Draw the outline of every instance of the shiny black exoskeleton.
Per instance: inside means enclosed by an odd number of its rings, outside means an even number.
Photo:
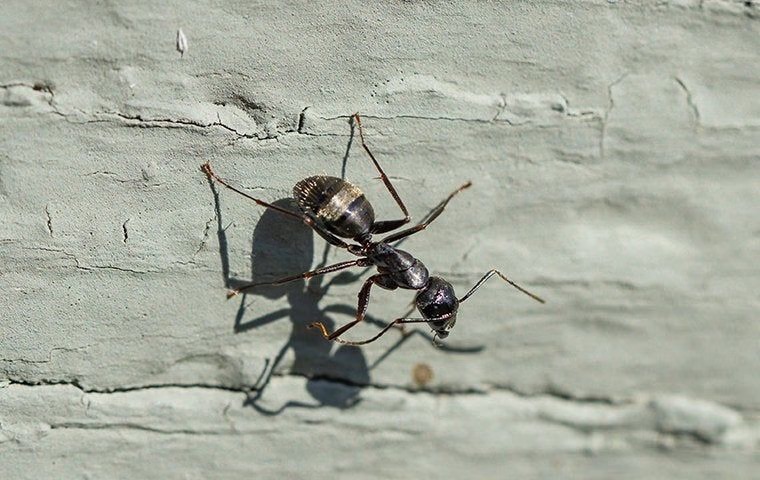
[[[355,239],[361,243],[363,239],[369,238],[375,219],[374,209],[359,188],[348,182],[336,177],[326,176],[313,176],[298,182],[293,189],[294,198],[303,212],[317,221],[319,225],[329,232],[339,237],[351,239]]]
[[[311,227],[330,244],[346,250],[359,258],[280,279],[272,282],[253,283],[230,292],[227,296],[232,296],[244,290],[262,285],[275,285],[308,278],[357,266],[361,267],[374,266],[378,271],[365,281],[358,295],[359,299],[356,319],[330,333],[322,323],[316,322],[309,327],[319,329],[325,338],[346,344],[359,345],[374,341],[394,326],[407,323],[427,323],[437,337],[446,338],[455,323],[459,304],[465,301],[491,276],[497,276],[543,304],[543,300],[514,283],[496,270],[491,270],[478,281],[464,297],[458,299],[451,284],[440,277],[431,276],[423,263],[408,252],[396,248],[393,243],[424,229],[440,215],[454,196],[471,185],[469,181],[453,192],[431,212],[423,223],[388,235],[375,243],[371,236],[396,230],[410,221],[409,213],[389,179],[365,143],[360,116],[356,114],[352,117],[358,127],[362,145],[378,171],[382,180],[404,215],[403,219],[376,221],[373,207],[358,187],[340,178],[327,176],[313,176],[298,182],[293,190],[295,200],[301,210],[300,214],[253,197],[230,185],[215,174],[207,162],[202,168],[209,178],[263,206],[297,218]],[[416,290],[415,305],[422,318],[398,318],[391,322],[375,336],[367,340],[355,342],[339,339],[341,335],[364,319],[369,305],[370,290],[373,285],[390,290],[401,289]],[[347,243],[346,238],[356,243]]]

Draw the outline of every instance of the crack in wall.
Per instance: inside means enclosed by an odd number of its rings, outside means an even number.
[[[321,381],[350,388],[368,388],[382,390],[392,390],[404,392],[411,394],[426,394],[440,396],[480,396],[487,395],[492,392],[506,392],[522,398],[549,397],[569,402],[584,404],[599,404],[612,406],[629,404],[633,401],[603,397],[577,396],[552,386],[536,391],[525,391],[511,385],[499,384],[488,384],[481,387],[440,386],[434,387],[418,387],[370,382],[366,383],[356,382],[346,378],[327,375],[308,376],[297,372],[273,372],[272,378],[299,378],[312,381]],[[172,383],[148,384],[123,387],[114,387],[100,388],[84,386],[78,379],[62,379],[58,380],[42,379],[35,381],[28,381],[14,377],[9,377],[10,383],[32,387],[38,386],[69,385],[81,390],[86,393],[97,393],[104,394],[129,392],[165,388],[210,389],[241,393],[247,394],[256,390],[255,385],[242,385],[237,387],[214,384],[200,383],[190,383],[186,384]],[[76,350],[84,348],[79,346]]]
[[[693,125],[698,128],[701,126],[701,118],[699,110],[695,102],[692,94],[682,79],[678,77],[674,77],[675,81],[678,85],[684,92],[686,96],[686,101],[691,113]]]
[[[760,425],[746,423],[739,413],[716,403],[685,397],[653,396],[618,401],[605,398],[587,398],[577,397],[550,387],[529,394],[509,385],[492,385],[482,389],[468,388],[442,391],[376,384],[360,385],[342,378],[314,377],[309,381],[326,382],[339,387],[399,391],[415,395],[482,397],[507,394],[506,406],[522,418],[531,418],[538,422],[560,425],[585,435],[604,432],[628,435],[635,441],[638,432],[648,432],[671,442],[687,440],[692,444],[706,448],[719,447],[757,450],[760,443]],[[223,429],[162,428],[135,422],[93,420],[93,422],[65,421],[51,423],[50,428],[93,429],[133,429],[154,431],[159,433],[199,434],[240,433],[228,413],[234,401],[228,400],[220,412],[220,419],[229,426]],[[169,384],[101,389],[84,387],[79,381],[28,382],[13,380],[4,386],[17,385],[32,388],[59,385],[73,386],[82,392],[81,402],[87,416],[93,398],[86,398],[87,394],[99,395],[169,388],[219,390],[249,396],[253,389],[203,384]],[[276,378],[309,378],[302,375],[277,373]],[[746,438],[735,439],[737,432]]]
[[[310,136],[339,136],[334,134],[324,133],[311,133],[306,128],[306,112],[310,107],[306,106],[299,112],[297,124],[292,128],[281,129],[273,133],[244,133],[222,121],[219,112],[216,113],[218,121],[208,122],[183,118],[159,117],[147,117],[141,114],[128,114],[117,111],[107,111],[90,113],[77,109],[71,110],[80,116],[84,116],[85,120],[76,122],[71,119],[72,114],[61,111],[54,102],[52,93],[47,103],[53,108],[53,113],[64,118],[72,123],[84,124],[95,123],[105,123],[118,119],[125,120],[143,128],[221,128],[241,139],[255,139],[262,141],[277,139],[280,135],[295,134]],[[364,118],[380,120],[408,119],[430,121],[458,122],[480,124],[500,124],[512,126],[531,126],[535,128],[546,128],[546,125],[535,124],[529,120],[517,124],[506,118],[498,118],[508,107],[505,96],[501,95],[502,100],[494,116],[490,118],[473,118],[442,116],[430,116],[410,114],[404,114],[388,116],[368,114],[363,114]],[[596,117],[595,113],[591,110],[574,112],[564,109],[560,112],[571,118],[581,118]],[[323,121],[346,120],[350,119],[352,114],[329,117],[315,116]],[[19,83],[21,85],[32,88],[29,84]]]
[[[196,120],[165,118],[146,118],[141,115],[130,115],[114,111],[97,113],[93,116],[102,115],[110,115],[118,117],[125,120],[135,121],[145,127],[164,128],[168,126],[191,127],[204,128],[219,127],[228,131],[242,138],[259,138],[255,135],[242,133],[222,122],[217,112],[217,122],[205,123]]]
[[[36,250],[63,254],[65,257],[73,260],[76,268],[85,271],[91,271],[91,268],[86,267],[81,265],[79,260],[77,256],[62,249],[53,248],[47,247],[36,246],[34,247],[21,247],[25,250]]]
[[[217,218],[216,214],[205,223],[204,232],[203,230],[202,238],[199,245],[194,253],[196,255],[203,249],[207,242],[209,237],[211,226],[215,222]]]
[[[273,132],[269,130],[253,133],[244,133],[222,121],[220,114],[216,112],[217,119],[214,123],[181,118],[159,117],[146,117],[140,114],[132,115],[116,111],[111,111],[88,113],[77,109],[78,114],[87,117],[82,121],[75,121],[71,120],[72,115],[57,111],[53,113],[63,117],[71,123],[79,124],[100,123],[106,123],[118,121],[126,121],[126,125],[144,128],[196,128],[200,129],[219,128],[235,135],[235,140],[246,139],[261,141],[277,140],[281,136],[292,134],[315,137],[330,136],[341,136],[327,133],[317,134],[306,131],[303,124],[303,113],[310,107],[305,107],[299,116],[299,124],[291,128],[279,129]]]
[[[130,273],[140,274],[161,273],[163,272],[160,270],[138,270],[130,268],[125,267],[121,267],[113,265],[89,265],[85,268],[92,270],[93,269],[108,270],[112,270]]]
[[[304,134],[305,119],[306,111],[311,107],[307,106],[302,109],[299,115],[297,128],[296,132],[300,134]]]
[[[144,128],[219,128],[234,135],[236,140],[245,139],[255,139],[259,141],[277,140],[281,136],[291,134],[311,136],[343,136],[331,133],[312,133],[308,131],[306,113],[310,106],[306,106],[299,112],[296,123],[292,127],[272,129],[264,129],[255,133],[245,133],[226,123],[221,118],[220,113],[216,112],[217,121],[207,122],[193,119],[165,117],[149,117],[142,114],[129,114],[118,111],[107,111],[90,113],[74,108],[71,111],[77,114],[62,112],[55,103],[51,88],[49,88],[50,96],[47,102],[55,114],[72,123],[83,124],[111,122],[115,120],[126,121],[128,125],[138,126]],[[499,94],[500,99],[495,114],[489,118],[471,118],[441,115],[437,116],[418,115],[414,114],[384,115],[362,114],[367,119],[386,120],[408,119],[426,121],[458,122],[476,124],[506,125],[516,127],[527,127],[539,129],[557,127],[553,124],[544,124],[527,118],[517,123],[508,118],[501,118],[509,106],[506,94]],[[570,110],[567,98],[561,95],[563,105],[559,108],[551,107],[567,118],[584,120],[601,118],[594,110]],[[314,117],[324,121],[349,120],[351,114],[328,117],[315,115]],[[244,106],[260,108],[255,102],[245,99]],[[32,89],[35,84],[20,83],[8,85],[22,85]],[[85,116],[84,121],[74,121],[75,116]]]
[[[615,105],[613,91],[614,87],[623,81],[630,73],[625,72],[615,80],[607,86],[607,90],[608,104],[601,117],[601,124],[599,145],[598,149],[600,159],[604,159],[606,154],[605,149],[605,143],[607,132],[609,117]]]
[[[315,137],[336,136],[345,136],[331,133],[311,133],[306,130],[305,112],[311,107],[306,107],[299,113],[297,127],[279,130],[273,135],[245,134],[222,122],[220,118],[215,122],[205,123],[194,120],[165,118],[145,118],[140,115],[129,115],[114,111],[97,113],[94,115],[110,115],[126,120],[138,122],[142,128],[177,128],[188,127],[205,128],[220,127],[243,139],[272,140],[287,134],[295,134]],[[543,125],[527,121],[516,124],[508,119],[494,117],[489,119],[481,118],[450,117],[444,116],[429,116],[410,114],[403,114],[387,116],[372,114],[362,114],[362,118],[391,121],[401,119],[470,123],[477,124],[500,124],[518,127],[547,128],[555,128],[555,125]],[[569,118],[592,119],[599,118],[595,111],[587,110],[573,112],[564,112]],[[349,120],[353,114],[348,114],[328,117],[315,115],[319,120],[326,121]],[[103,122],[108,120],[100,119],[95,122]]]
[[[48,358],[45,360],[34,360],[22,358],[0,358],[0,362],[32,364],[44,364],[52,362],[53,354],[57,352],[75,352],[86,349],[92,346],[92,343],[77,347],[53,347],[48,353]],[[9,378],[9,384],[18,383]],[[0,381],[0,389],[4,386]]]
[[[76,388],[84,393],[109,394],[116,393],[124,393],[168,388],[191,389],[206,389],[248,394],[256,389],[239,387],[239,388],[215,384],[197,383],[192,384],[172,383],[149,384],[132,386],[99,388],[86,386],[77,379],[42,379],[35,381],[29,381],[12,376],[8,376],[8,383],[3,386],[16,385],[31,387],[71,386]],[[86,348],[84,347],[78,347],[77,349]]]
[[[162,273],[162,270],[138,270],[126,267],[122,267],[113,265],[100,265],[96,264],[84,265],[75,254],[66,251],[62,249],[46,247],[36,246],[34,247],[21,247],[26,250],[38,250],[48,252],[60,253],[69,259],[73,260],[76,268],[80,270],[90,272],[96,269],[107,270],[113,270],[131,273],[141,274]]]
[[[53,229],[52,220],[48,205],[46,205],[44,209],[44,211],[46,215],[46,224],[49,234],[50,238],[54,237],[54,233]]]
[[[146,274],[158,274],[165,273],[175,266],[188,266],[193,267],[193,271],[208,272],[217,272],[216,269],[201,265],[191,259],[186,261],[178,260],[173,261],[167,264],[167,268],[163,269],[140,269],[123,266],[107,264],[87,264],[82,261],[74,254],[59,248],[55,248],[39,246],[31,247],[20,247],[25,250],[49,252],[62,254],[64,258],[73,260],[74,268],[86,272],[92,272],[96,270],[110,270],[143,275]],[[3,243],[11,244],[22,243],[15,239],[0,240]]]
[[[227,429],[178,429],[154,427],[130,422],[96,423],[77,422],[59,422],[49,424],[50,430],[61,429],[94,430],[106,430],[119,429],[143,431],[154,433],[176,435],[218,435],[216,436],[231,435],[237,436],[244,435],[258,435],[277,432],[279,429],[271,428],[263,428],[251,430],[239,430],[233,424]]]
[[[364,119],[388,120],[407,119],[431,121],[461,122],[466,123],[491,124],[500,123],[511,124],[508,120],[503,120],[456,117],[436,116],[425,116],[410,114],[404,114],[388,116],[361,113],[361,117]],[[349,115],[341,115],[330,117],[326,117],[318,116],[317,118],[325,121],[346,120],[350,119],[353,114]]]

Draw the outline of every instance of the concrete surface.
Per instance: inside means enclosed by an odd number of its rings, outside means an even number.
[[[0,17],[0,313],[0,464],[5,478],[758,478],[760,467],[760,329],[757,319],[760,278],[760,12],[756,1],[552,1],[534,2],[3,2]],[[231,192],[212,190],[198,167],[209,159],[221,176],[264,198],[287,205],[293,183],[312,174],[341,175],[362,187],[383,219],[399,215],[346,121],[353,111],[363,112],[368,140],[417,220],[468,178],[474,182],[431,227],[403,244],[463,294],[488,268],[496,267],[549,301],[543,306],[494,279],[464,305],[445,349],[434,349],[425,330],[403,338],[395,331],[363,349],[330,345],[304,327],[317,319],[338,326],[352,317],[361,280],[355,274],[334,275],[225,300],[227,286],[302,271],[319,264],[349,259],[300,225],[267,212]],[[369,311],[375,324],[404,314],[412,293],[376,291]],[[369,322],[346,335],[355,339],[371,336],[379,326]],[[186,40],[176,49],[180,27]]]

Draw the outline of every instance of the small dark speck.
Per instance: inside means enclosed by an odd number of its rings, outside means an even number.
[[[126,244],[127,244],[128,239],[128,235],[127,224],[129,220],[128,218],[122,225],[123,235],[123,243]]]
[[[309,107],[307,107],[303,109],[299,115],[297,131],[299,133],[304,133],[305,117],[305,113],[308,108]]]
[[[49,82],[43,81],[38,81],[33,84],[33,90],[38,91],[43,91],[52,94],[53,92],[53,84]]]
[[[47,218],[47,223],[46,221],[47,228],[49,232],[50,237],[53,237],[54,235],[52,222],[52,218],[50,214],[49,207],[46,205],[44,210]]]

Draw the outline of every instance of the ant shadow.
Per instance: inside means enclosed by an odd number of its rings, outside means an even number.
[[[326,341],[307,326],[314,322],[321,322],[331,331],[336,325],[330,314],[346,315],[350,318],[356,315],[356,305],[334,305],[320,307],[319,303],[332,286],[354,283],[372,268],[365,268],[358,272],[342,272],[331,277],[317,276],[306,281],[302,279],[276,286],[261,286],[239,295],[240,301],[233,328],[235,333],[242,333],[288,317],[292,324],[291,334],[274,358],[266,362],[263,370],[245,404],[265,415],[277,415],[291,407],[308,408],[333,407],[346,410],[360,403],[360,390],[370,383],[370,372],[409,339],[419,335],[433,343],[432,335],[417,329],[402,332],[399,338],[369,366],[362,348]],[[267,281],[327,265],[330,244],[325,245],[320,263],[312,268],[314,253],[314,232],[303,223],[271,209],[265,209],[253,231],[251,262],[251,280]],[[290,372],[307,377],[306,389],[316,403],[308,403],[291,400],[276,409],[270,409],[259,404],[267,386],[290,349],[295,354]],[[215,183],[208,181],[213,194],[220,257],[225,287],[236,290],[252,281],[230,276],[228,243],[222,217],[219,193]],[[251,298],[257,296],[272,300],[286,298],[289,306],[252,319],[246,319]],[[483,350],[484,346],[458,347],[442,345],[441,350],[452,353],[477,353]],[[271,202],[275,205],[294,211],[300,210],[291,197]],[[342,174],[345,178],[346,163],[354,136],[354,126],[351,122],[351,134],[343,160]],[[341,385],[323,381],[330,378],[329,372],[341,372]],[[382,327],[388,323],[367,315],[364,321]]]

